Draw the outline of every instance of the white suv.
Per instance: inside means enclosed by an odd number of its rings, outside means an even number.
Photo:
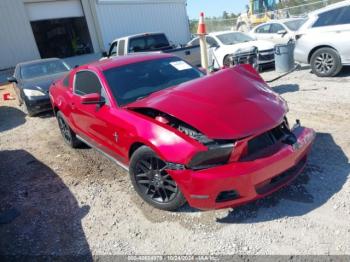
[[[299,30],[296,35],[295,59],[300,62],[310,64],[313,71],[317,76],[324,77],[334,76],[338,74],[342,68],[343,65],[350,65],[350,0],[346,0],[326,7],[311,13],[308,15],[308,19],[305,23]]]

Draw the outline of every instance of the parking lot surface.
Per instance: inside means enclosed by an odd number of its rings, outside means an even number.
[[[200,211],[186,206],[177,212],[164,212],[150,207],[139,199],[131,186],[127,172],[94,150],[87,147],[75,151],[65,145],[58,128],[56,120],[50,113],[33,118],[25,117],[16,104],[16,100],[2,102],[2,93],[14,90],[9,86],[0,86],[1,103],[0,116],[0,254],[54,254],[58,255],[77,254],[95,255],[114,254],[270,254],[350,254],[350,163],[350,69],[344,70],[339,77],[321,79],[311,74],[309,68],[304,68],[270,84],[274,91],[282,95],[289,104],[290,111],[288,115],[291,124],[298,118],[304,126],[315,128],[317,135],[306,169],[291,185],[266,198],[235,209]],[[272,79],[278,75],[273,72],[262,73],[265,80]]]

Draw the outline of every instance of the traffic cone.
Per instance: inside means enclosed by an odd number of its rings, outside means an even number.
[[[207,33],[206,29],[206,25],[204,21],[204,13],[202,12],[201,11],[200,16],[198,27],[197,34],[200,35],[206,35]]]
[[[204,14],[205,13],[201,12],[199,21],[197,33],[199,37],[200,48],[201,58],[201,67],[205,69],[208,73],[208,51],[206,41],[206,36],[207,32],[206,31],[206,27],[204,19]]]

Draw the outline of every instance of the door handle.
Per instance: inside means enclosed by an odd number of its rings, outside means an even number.
[[[189,51],[185,51],[185,55],[190,55],[192,53]]]

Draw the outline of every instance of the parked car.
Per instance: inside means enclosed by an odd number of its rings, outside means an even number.
[[[350,1],[346,0],[326,7],[309,14],[308,19],[305,23],[299,30],[296,37],[295,59],[300,62],[310,64],[313,72],[318,76],[323,77],[329,77],[337,75],[341,70],[343,66],[350,65],[350,46],[349,42],[350,38]]]
[[[26,62],[17,64],[14,71],[14,75],[8,78],[8,82],[13,83],[15,92],[16,93],[19,104],[24,112],[30,116],[33,116],[41,112],[47,111],[52,109],[49,96],[49,88],[53,81],[58,80],[70,70],[70,67],[63,61],[57,58],[53,58],[49,59],[44,59]]]
[[[112,57],[117,56],[122,56],[133,53],[144,52],[157,52],[170,53],[179,57],[191,64],[197,66],[201,66],[200,49],[198,46],[188,47],[177,47],[170,43],[167,37],[164,33],[144,33],[142,34],[132,35],[116,39],[112,42],[108,53],[104,55],[103,59]]]
[[[81,141],[97,149],[129,171],[130,178],[135,189],[142,199],[157,208],[174,211],[187,201],[191,206],[202,209],[209,209],[236,206],[272,193],[294,179],[303,169],[315,135],[313,130],[297,125],[291,129],[286,118],[287,104],[280,96],[272,91],[253,68],[248,65],[243,65],[223,70],[206,76],[199,70],[179,58],[169,54],[141,54],[101,61],[73,69],[68,76],[51,87],[50,94],[51,100],[64,141],[72,147],[77,147]]]
[[[295,40],[295,33],[302,25],[307,20],[304,18],[290,18],[288,19],[278,20],[274,20],[257,26],[250,31],[250,35],[254,38],[261,40],[271,41],[275,44],[287,44],[287,43]]]
[[[211,48],[211,52],[213,52],[214,60],[209,62],[214,63],[214,67],[219,68],[226,66],[226,67],[230,66],[231,62],[230,56],[240,50],[244,50],[248,49],[252,47],[256,47],[259,53],[258,58],[258,63],[260,67],[274,66],[274,45],[267,41],[260,40],[256,40],[247,34],[240,32],[226,31],[220,32],[210,33],[206,38],[207,43],[209,48]],[[199,38],[197,37],[189,42],[186,46],[199,46]]]

